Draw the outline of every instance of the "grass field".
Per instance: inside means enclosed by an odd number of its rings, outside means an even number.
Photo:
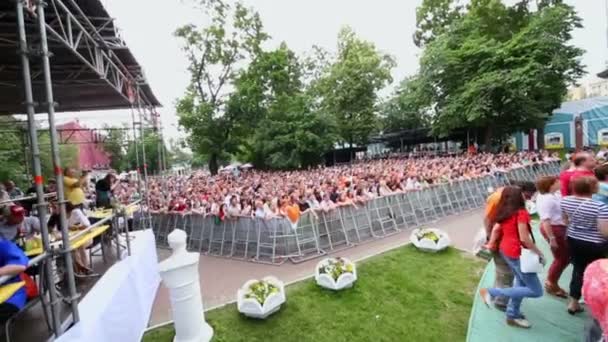
[[[238,313],[235,304],[208,312],[206,318],[215,331],[213,342],[269,342],[278,341],[282,342],[395,341],[464,341],[474,293],[485,264],[454,249],[437,254],[426,254],[418,251],[410,245],[367,260],[358,264],[358,283],[351,289],[336,293],[319,288],[311,279],[287,287],[287,302],[280,311],[264,322],[246,318]],[[172,325],[148,333],[144,337],[143,342],[170,342],[174,335]]]

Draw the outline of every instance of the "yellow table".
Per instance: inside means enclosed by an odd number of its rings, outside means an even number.
[[[101,225],[103,226],[96,227],[92,229],[86,233],[74,239],[70,238],[71,247],[74,249],[81,247],[98,236],[99,236],[109,229],[111,227],[108,225]],[[25,254],[29,257],[41,254],[44,248],[40,247],[26,251]],[[69,234],[74,235],[78,234],[78,231],[73,231]],[[61,241],[51,243],[55,245],[60,245]]]
[[[3,303],[16,293],[18,290],[25,286],[25,282],[21,281],[23,282],[19,282],[6,285],[0,286],[0,303]]]
[[[98,219],[103,219],[108,217],[113,214],[112,213],[112,209],[99,209],[97,210],[92,212],[88,212],[87,215],[89,218]],[[139,210],[139,205],[130,205],[125,208],[126,213],[127,217],[133,214],[137,211]]]

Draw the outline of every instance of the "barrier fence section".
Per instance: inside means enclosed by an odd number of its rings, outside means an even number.
[[[480,208],[485,204],[486,198],[490,192],[513,181],[534,181],[538,177],[544,175],[557,175],[560,171],[560,163],[556,161],[518,168],[508,172],[469,180],[435,185],[419,190],[379,197],[369,201],[364,205],[338,207],[330,211],[308,211],[302,214],[296,226],[284,218],[263,219],[244,217],[220,220],[213,216],[177,213],[151,214],[151,222],[156,238],[158,247],[164,248],[168,247],[167,236],[174,229],[178,228],[186,231],[188,235],[188,250],[211,255],[279,265],[289,260],[296,263],[328,253],[399,233],[404,229],[412,229],[426,225],[445,217]]]

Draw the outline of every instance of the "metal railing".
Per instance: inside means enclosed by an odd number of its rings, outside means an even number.
[[[263,263],[281,264],[288,260],[296,263],[334,251],[354,246],[398,233],[404,229],[410,229],[430,224],[444,217],[474,210],[483,206],[490,191],[509,184],[512,181],[536,180],[540,175],[557,175],[560,171],[560,162],[551,162],[514,169],[508,172],[474,179],[434,185],[420,190],[404,192],[376,198],[356,207],[352,206],[344,206],[328,211],[319,210],[303,212],[296,226],[284,218],[263,219],[244,217],[220,220],[216,217],[190,213],[173,213],[151,214],[151,223],[159,247],[163,248],[168,246],[167,237],[170,232],[177,228],[188,232],[188,250],[211,255],[240,259]]]

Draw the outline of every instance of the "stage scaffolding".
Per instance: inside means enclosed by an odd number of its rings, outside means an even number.
[[[76,323],[79,319],[78,301],[66,215],[62,168],[58,147],[60,143],[55,121],[55,112],[118,109],[130,109],[132,114],[134,141],[141,139],[141,147],[136,143],[138,165],[143,165],[143,188],[140,192],[146,202],[145,183],[148,176],[145,154],[144,133],[144,121],[155,120],[157,133],[162,134],[155,108],[161,106],[146,81],[143,71],[117,32],[112,19],[99,0],[14,0],[0,2],[0,115],[27,113],[29,143],[31,147],[31,164],[37,197],[35,208],[41,223],[41,233],[44,252],[29,263],[43,263],[47,294],[43,298],[48,298],[50,309],[50,323],[54,336],[60,336],[67,327],[60,314],[59,306],[63,300],[70,304],[71,315],[66,322]],[[48,229],[46,224],[48,204],[44,195],[36,121],[37,113],[46,113],[49,127],[51,151],[55,176],[57,181],[57,197],[60,215],[60,223],[63,246],[59,251],[51,249]],[[67,274],[67,296],[62,297],[55,288],[51,263],[45,261],[56,253],[63,259]]]

